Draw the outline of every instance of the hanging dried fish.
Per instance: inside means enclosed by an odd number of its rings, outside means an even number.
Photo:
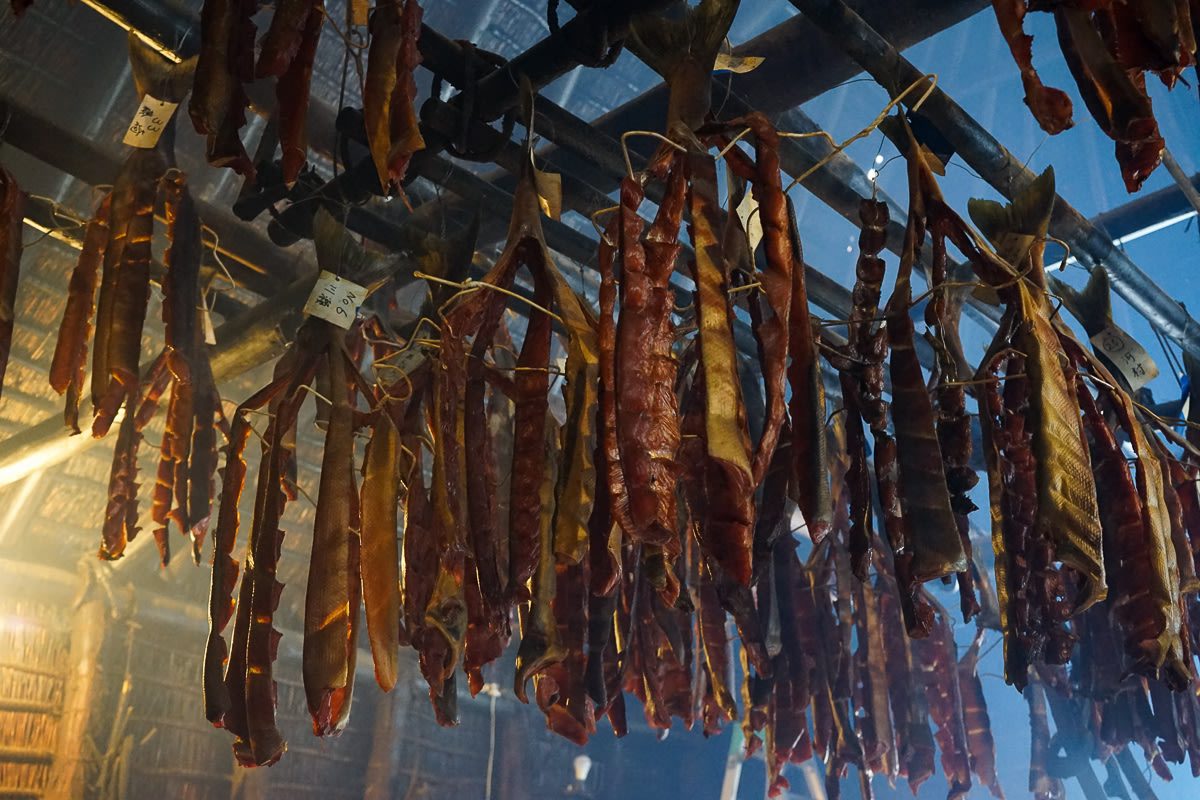
[[[352,595],[357,595],[360,578],[357,558],[352,558],[352,540],[357,543],[360,531],[354,475],[354,409],[343,330],[323,321],[319,323],[325,340],[316,345],[324,350],[320,369],[327,374],[330,404],[313,530],[312,551],[305,595],[303,658],[304,688],[316,736],[338,735],[346,726],[351,704],[359,604]]]
[[[362,585],[367,629],[375,667],[376,680],[384,691],[391,691],[398,676],[398,650],[401,630],[400,559],[397,535],[400,485],[400,433],[387,409],[382,406],[373,413],[372,434],[364,456],[361,496]]]
[[[258,5],[252,0],[206,0],[201,13],[201,46],[193,90],[188,109],[195,131],[207,136],[206,158],[213,166],[228,166],[253,181],[255,169],[239,137],[239,129],[246,124],[246,112],[249,102],[243,86],[254,79],[254,49],[256,28],[252,20]]]
[[[1114,611],[1126,633],[1125,649],[1136,672],[1162,680],[1176,690],[1182,690],[1192,681],[1191,658],[1184,639],[1179,574],[1175,545],[1171,540],[1173,523],[1169,512],[1164,474],[1155,448],[1150,442],[1127,395],[1115,388],[1115,381],[1103,366],[1094,362],[1073,338],[1063,334],[1059,339],[1068,356],[1097,376],[1097,389],[1128,439],[1136,456],[1135,482],[1131,484],[1124,454],[1082,386],[1078,392],[1096,450],[1105,455],[1104,480],[1098,486],[1107,513],[1102,518],[1117,526],[1106,540],[1106,557],[1113,577]]]
[[[906,156],[909,167],[910,207],[903,254],[899,266],[895,287],[885,310],[887,334],[891,354],[889,364],[893,390],[891,408],[895,428],[897,477],[903,527],[906,535],[896,559],[897,576],[902,587],[902,599],[907,593],[916,609],[908,622],[910,633],[924,634],[933,618],[916,593],[916,585],[945,575],[967,571],[968,563],[950,501],[945,467],[935,431],[934,414],[913,343],[914,328],[910,314],[912,269],[925,234],[925,221],[928,214],[923,183],[930,181],[928,166],[911,136]]]
[[[386,0],[377,5],[370,19],[371,38],[363,94],[363,112],[371,153],[379,175],[380,185],[385,192],[402,180],[412,154],[424,148],[413,105],[416,97],[416,87],[413,73],[421,61],[417,45],[423,12],[417,0]]]
[[[68,286],[68,295],[50,369],[50,384],[58,394],[67,394],[63,420],[75,433],[79,433],[78,409],[83,387],[87,357],[87,343],[90,337],[100,267],[109,236],[108,232],[111,195],[106,195],[93,217],[87,224],[79,260],[71,275]]]
[[[93,425],[93,436],[104,436],[125,400],[133,401],[138,387],[142,332],[148,298],[154,208],[158,192],[158,182],[166,167],[158,150],[138,149],[127,158],[113,188],[109,242],[104,252],[103,272],[97,309],[97,323],[93,349],[92,400],[96,416]]]
[[[970,761],[963,703],[957,671],[958,660],[953,634],[943,608],[939,613],[930,637],[913,643],[919,667],[924,674],[923,682],[931,717],[936,725],[935,739],[941,752],[941,764],[949,787],[948,800],[956,800],[965,796],[971,788]]]
[[[315,0],[281,0],[275,6],[268,29],[261,43],[259,56],[255,69],[256,78],[279,77],[285,74],[302,49],[305,36],[304,31],[312,11],[319,8],[320,4]]]
[[[1169,2],[1133,0],[1129,2],[1035,3],[1022,0],[992,0],[1000,28],[1021,71],[1027,103],[1042,128],[1053,135],[1071,126],[1072,101],[1061,91],[1043,86],[1032,64],[1031,37],[1024,34],[1023,23],[1027,10],[1040,10],[1054,13],[1060,48],[1090,114],[1104,132],[1116,142],[1116,156],[1128,191],[1137,191],[1159,162],[1164,146],[1145,86],[1146,72],[1153,72],[1171,89],[1187,66],[1196,64],[1195,4],[1180,0]]]
[[[324,2],[302,2],[308,9],[297,51],[279,76],[276,87],[282,177],[287,186],[293,184],[307,161],[308,143],[306,124],[311,82],[317,49],[325,16]],[[261,78],[263,62],[260,56],[259,73]]]
[[[696,284],[699,360],[697,381],[702,383],[704,456],[693,467],[692,478],[702,480],[709,513],[698,531],[701,548],[739,582],[749,585],[752,571],[751,557],[754,515],[753,498],[755,487],[762,479],[752,473],[749,433],[740,389],[732,327],[732,310],[728,298],[730,277],[717,236],[717,193],[715,164],[695,140],[690,140],[686,158],[689,181],[688,202],[695,259],[689,264]],[[763,438],[777,440],[783,420],[783,357],[777,366],[778,378],[766,377],[770,386],[780,385],[774,415]],[[759,447],[774,450],[774,441],[764,441]],[[776,332],[777,344],[783,346],[782,330]]]
[[[614,384],[611,388],[614,410],[609,423],[618,449],[614,461],[621,474],[617,479],[610,475],[610,491],[625,493],[612,496],[613,516],[631,539],[663,548],[670,562],[680,553],[675,507],[676,459],[679,443],[678,403],[673,389],[678,366],[672,351],[674,335],[670,317],[675,295],[668,285],[679,247],[678,236],[685,201],[686,179],[683,169],[671,169],[676,159],[675,148],[663,146],[652,163],[650,175],[669,176],[663,202],[644,243],[639,235],[642,223],[636,212],[644,195],[640,184],[627,176],[622,185],[618,243],[621,275],[620,306],[611,358],[616,366]],[[605,316],[602,298],[601,319]]]
[[[1062,7],[1054,11],[1060,45],[1086,105],[1101,129],[1116,142],[1116,155],[1127,190],[1135,193],[1159,163],[1165,143],[1159,132],[1145,87],[1145,75],[1135,71],[1132,75],[1118,63],[1106,46],[1086,10]]]
[[[1024,100],[1043,130],[1052,135],[1057,134],[1073,126],[1073,105],[1068,95],[1061,90],[1043,85],[1032,62],[1032,47],[1033,37],[1024,33],[1023,21],[1028,9],[1026,0],[993,0],[993,8],[1000,28],[1007,42],[1013,57],[1020,69],[1025,93]]]

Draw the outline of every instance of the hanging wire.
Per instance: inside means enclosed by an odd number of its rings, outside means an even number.
[[[1162,349],[1168,364],[1171,368],[1172,374],[1181,390],[1183,389],[1182,375],[1184,371],[1182,364],[1174,352],[1170,340],[1166,337],[1154,326],[1152,329]]]

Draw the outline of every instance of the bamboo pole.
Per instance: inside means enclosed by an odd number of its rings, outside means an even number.
[[[108,621],[106,607],[101,599],[94,597],[84,601],[71,616],[71,640],[64,700],[48,796],[68,800],[82,800],[86,790],[87,746],[93,710],[97,705],[102,673],[99,658]]]

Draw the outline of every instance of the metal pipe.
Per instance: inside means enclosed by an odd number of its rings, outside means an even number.
[[[714,76],[712,87],[714,109],[720,109],[727,95],[740,95],[753,107],[766,112],[782,111],[797,106],[822,94],[862,71],[837,45],[818,36],[818,27],[801,15],[797,15],[735,48],[735,55],[764,57],[763,65],[750,73]],[[905,48],[924,40],[990,5],[989,0],[920,0],[881,2],[870,0],[850,0],[874,26],[891,31],[898,46]],[[632,129],[660,130],[666,122],[667,87],[660,84],[598,118],[591,123],[598,130],[614,138]],[[652,147],[652,143],[633,141],[634,149]],[[586,5],[579,0],[567,0],[574,6]]]
[[[1103,264],[1117,293],[1147,320],[1191,354],[1200,358],[1200,326],[1179,304],[1064,199],[1057,197],[1049,231],[1069,244],[1073,254],[1087,269]],[[1037,176],[1023,165],[943,91],[935,88],[921,106],[921,113],[934,123],[967,164],[1010,201]],[[919,81],[924,73],[911,64],[888,41],[841,0],[789,0],[871,74],[894,97],[901,89]],[[915,101],[923,93],[914,92],[909,95]]]

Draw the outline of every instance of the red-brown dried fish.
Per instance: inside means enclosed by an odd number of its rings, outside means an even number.
[[[305,28],[310,18],[311,11],[319,7],[319,0],[280,0],[275,5],[270,24],[261,44],[259,55],[255,70],[255,77],[260,78],[282,76],[288,69],[301,50]]]
[[[678,405],[674,390],[677,367],[672,350],[674,334],[671,318],[675,293],[668,286],[679,249],[678,233],[685,199],[686,175],[682,169],[672,169],[677,151],[664,145],[653,163],[652,174],[667,175],[668,185],[654,222],[643,241],[637,237],[642,223],[636,212],[643,195],[640,185],[628,177],[622,184],[621,229],[619,240],[621,265],[620,308],[615,334],[615,423],[622,479],[627,496],[627,509],[614,503],[614,517],[632,539],[663,548],[669,564],[680,551],[675,508],[676,458],[679,445]]]
[[[1060,45],[1086,105],[1101,129],[1116,142],[1116,154],[1128,192],[1136,192],[1159,163],[1165,143],[1160,135],[1146,90],[1143,72],[1130,74],[1113,58],[1093,23],[1089,11],[1060,6],[1054,10]]]
[[[104,436],[126,398],[133,398],[138,388],[142,333],[150,287],[151,240],[154,223],[153,213],[158,191],[158,180],[165,170],[162,157],[158,150],[134,150],[125,162],[114,186],[111,214],[110,237],[105,253],[93,355],[93,400],[96,416],[93,425],[93,436]]]
[[[87,224],[79,259],[69,279],[67,301],[55,346],[49,373],[51,387],[60,395],[69,392],[64,415],[65,423],[78,434],[78,407],[83,387],[87,356],[87,342],[90,337],[92,318],[95,308],[95,295],[99,277],[99,270],[107,243],[111,195],[106,195],[93,217]]]
[[[233,751],[241,764],[263,766],[278,760],[286,746],[275,722],[276,689],[272,671],[280,634],[272,626],[282,587],[275,576],[284,532],[279,528],[287,498],[282,486],[287,464],[294,457],[291,433],[307,393],[303,390],[312,380],[320,350],[321,329],[328,323],[310,321],[299,332],[291,353],[285,355],[282,373],[287,381],[286,392],[272,404],[273,416],[264,439],[262,460],[267,469],[260,468],[254,520],[247,547],[247,569],[243,578],[233,636],[233,643],[225,680],[234,701],[233,726],[228,715],[226,725],[238,738]],[[244,716],[239,718],[239,693]]]
[[[115,560],[123,556],[127,543],[135,537],[138,531],[137,490],[137,450],[142,438],[134,414],[130,412],[122,419],[114,451],[99,558],[108,561]]]
[[[767,266],[757,277],[771,314],[754,327],[760,345],[767,409],[763,432],[754,453],[753,472],[755,485],[761,484],[779,440],[787,414],[786,390],[790,380],[788,372],[790,317],[793,307],[801,314],[796,323],[808,329],[807,298],[793,299],[793,291],[804,293],[802,255],[794,251],[788,203],[782,187],[778,153],[780,136],[765,115],[755,112],[731,123],[732,127],[747,127],[753,132],[755,140],[755,160],[752,165],[739,148],[729,149],[725,158],[741,178],[751,181],[761,223]],[[803,362],[795,368],[805,372],[815,353],[810,338],[806,349],[803,336],[796,340],[802,349],[791,356]],[[820,540],[821,532],[813,529],[815,509],[809,504],[814,501],[806,498],[801,507],[815,539]],[[795,412],[803,400],[793,399],[792,426],[802,424]],[[806,395],[800,383],[800,395]]]
[[[289,62],[285,71],[279,76],[276,88],[282,177],[287,186],[293,184],[307,161],[308,143],[306,124],[311,82],[317,49],[325,16],[323,1],[306,2],[309,7],[297,52]]]
[[[349,657],[358,644],[349,638],[353,622],[350,617],[350,539],[355,538],[357,489],[354,478],[354,411],[351,401],[347,359],[343,350],[346,331],[321,321],[324,355],[323,368],[328,376],[331,405],[325,440],[313,533],[312,553],[305,597],[303,660],[304,687],[314,732],[317,736],[338,735],[347,723],[351,696],[352,668]]]
[[[910,206],[904,251],[899,265],[895,288],[886,308],[887,332],[891,354],[889,364],[893,390],[891,408],[895,429],[900,496],[904,516],[921,522],[911,524],[912,541],[907,543],[907,553],[911,555],[912,578],[919,582],[966,570],[968,566],[951,508],[944,464],[935,432],[933,412],[913,343],[914,328],[909,310],[912,304],[911,273],[924,232],[925,207],[921,189],[922,171],[928,169],[913,143],[909,153]]]
[[[928,709],[924,692],[915,684],[912,657],[902,625],[901,599],[893,578],[885,563],[876,587],[879,601],[887,679],[887,688],[899,761],[899,774],[905,777],[914,794],[920,785],[933,774],[935,749],[933,736],[929,726]]]
[[[865,580],[858,584],[855,597],[859,668],[858,673],[862,686],[862,706],[864,713],[860,726],[866,766],[872,772],[886,774],[892,781],[899,775],[899,761],[894,730],[889,714],[888,677],[884,640],[883,620],[877,595],[878,589]]]
[[[476,334],[467,368],[467,381],[464,393],[463,435],[465,451],[472,454],[471,467],[466,473],[467,512],[471,563],[468,567],[468,627],[463,666],[468,675],[472,696],[484,685],[481,668],[501,654],[509,639],[508,605],[500,572],[500,551],[504,544],[497,505],[498,488],[490,417],[485,396],[487,389],[484,373],[484,356],[495,334],[494,330],[481,330]]]
[[[1032,36],[1025,34],[1022,26],[1027,9],[1027,0],[993,0],[993,10],[1014,59],[1020,69],[1025,93],[1025,102],[1044,131],[1052,135],[1072,127],[1073,106],[1069,97],[1061,90],[1043,85],[1032,63]]]
[[[423,12],[417,0],[387,0],[376,6],[370,21],[371,38],[363,94],[363,111],[369,145],[383,191],[388,191],[393,184],[402,180],[411,155],[424,147],[413,106],[417,91],[413,74],[421,59],[417,46]]]
[[[957,677],[961,697],[966,738],[971,768],[982,784],[987,786],[992,795],[1000,800],[1004,800],[1004,794],[997,777],[995,744],[980,677],[977,669],[984,629],[980,628],[970,646],[957,664]]]
[[[248,413],[270,403],[278,410],[278,396],[287,390],[292,381],[291,368],[295,366],[295,351],[284,355],[276,364],[272,381],[241,404],[235,413],[226,451],[226,464],[214,541],[209,609],[209,634],[206,646],[203,674],[206,718],[215,725],[223,726],[225,715],[232,710],[231,696],[221,674],[228,658],[229,650],[223,637],[223,632],[234,612],[233,592],[237,585],[239,564],[232,556],[240,523],[239,504],[246,476],[244,452],[252,430]],[[244,697],[244,690],[239,690],[239,697]],[[244,718],[244,710],[237,713]]]
[[[812,626],[807,629],[798,616],[805,611],[812,611],[805,568],[796,555],[794,539],[790,535],[777,542],[774,552],[773,588],[780,608],[780,650],[773,663],[773,694],[768,706],[766,753],[770,788],[776,794],[788,785],[782,773],[787,763],[802,763],[811,757],[813,743],[809,733],[806,712],[812,702],[813,680],[811,662],[813,654],[805,648],[811,645]]]
[[[801,246],[794,208],[789,197],[787,203],[789,234],[793,256],[791,306],[789,313],[788,382],[791,393],[789,412],[792,435],[791,443],[796,497],[814,541],[820,541],[828,527],[827,517],[830,512],[830,491],[826,472],[825,427],[826,407],[823,382],[809,315]]]
[[[195,392],[192,383],[193,364],[199,359],[207,360],[207,354],[199,350],[197,318],[201,300],[198,280],[202,251],[200,223],[183,174],[176,171],[166,175],[160,183],[170,245],[164,257],[168,273],[163,281],[163,316],[166,345],[158,363],[150,369],[150,374],[159,376],[149,392],[145,392],[138,414],[138,424],[145,426],[157,411],[161,392],[171,381],[171,392],[156,478],[152,517],[157,526],[154,533],[160,549],[160,559],[165,566],[170,555],[166,529],[168,517],[174,518],[182,533],[190,533],[188,473],[191,442],[194,430],[194,408]],[[211,426],[213,411],[210,407],[208,421]]]
[[[213,377],[206,347],[200,344],[200,350],[194,364],[193,375],[193,409],[194,427],[191,433],[187,481],[188,495],[187,503],[189,528],[186,532],[191,536],[193,560],[199,566],[203,543],[210,524],[214,492],[214,480],[217,469],[217,419],[223,419],[221,399]],[[231,433],[227,427],[223,427],[227,439]]]
[[[252,0],[206,0],[201,15],[201,48],[188,110],[196,131],[207,136],[206,158],[213,166],[228,166],[253,181],[255,169],[239,137],[239,130],[246,122],[245,112],[249,102],[242,84],[252,82],[254,75],[254,49],[256,29],[252,19],[257,10],[257,3]]]
[[[383,691],[391,691],[398,677],[398,650],[401,627],[400,560],[397,536],[398,520],[400,434],[390,415],[381,407],[372,414],[372,434],[364,456],[361,496],[362,585],[368,635],[374,662],[376,679]]]
[[[432,535],[432,509],[424,476],[424,436],[427,430],[425,401],[428,390],[427,370],[423,375],[412,376],[413,392],[405,409],[400,431],[403,457],[399,470],[403,488],[404,533],[402,545],[402,578],[405,628],[410,639],[424,626],[425,611],[432,593],[437,571],[436,545]]]
[[[969,622],[981,609],[974,589],[974,579],[970,563],[972,559],[969,514],[977,508],[968,494],[978,481],[978,476],[970,464],[972,447],[971,430],[971,418],[966,407],[966,393],[956,370],[956,362],[940,335],[944,328],[939,324],[928,338],[936,354],[940,377],[933,391],[937,406],[936,432],[946,471],[947,486],[961,544],[968,561],[968,568],[956,574],[959,587],[961,613],[965,622]],[[941,255],[945,255],[944,240],[935,239],[935,243],[942,242]],[[937,284],[944,282],[944,272]]]
[[[760,473],[752,472],[749,434],[738,374],[732,327],[732,311],[728,298],[730,277],[718,241],[716,168],[711,157],[698,151],[699,145],[693,142],[686,159],[690,181],[688,194],[694,259],[689,263],[697,287],[696,298],[699,356],[697,383],[702,383],[705,453],[695,466],[709,496],[707,518],[698,529],[701,548],[739,582],[750,584],[754,512],[753,495],[765,472],[784,421],[783,370],[786,354],[777,360],[779,392],[774,401],[776,418],[769,418],[760,449],[767,448]],[[776,332],[777,344],[784,346],[782,330]],[[790,289],[790,278],[785,276],[784,284]],[[786,330],[786,312],[781,324]]]
[[[280,635],[272,626],[283,585],[275,578],[284,533],[279,527],[287,497],[282,489],[282,473],[291,448],[285,442],[285,432],[294,427],[305,393],[299,389],[303,385],[293,378],[287,393],[275,407],[275,417],[268,426],[262,461],[268,465],[265,470],[260,467],[254,523],[247,546],[246,569],[243,576],[225,681],[234,702],[233,715],[226,715],[225,726],[236,735],[234,753],[240,765],[264,766],[276,762],[287,747],[276,724],[276,687],[273,670]]]
[[[509,513],[509,594],[515,601],[522,602],[532,596],[527,584],[537,573],[541,549],[543,486],[547,463],[546,421],[549,411],[549,375],[544,369],[550,358],[552,329],[552,319],[544,312],[533,310],[514,376],[514,392],[512,483]],[[549,297],[544,279],[536,292],[542,303]]]
[[[1029,780],[1029,789],[1034,795],[1035,800],[1064,800],[1065,792],[1061,779],[1049,774],[1047,770],[1051,744],[1051,738],[1047,719],[1045,697],[1042,683],[1035,676],[1025,692],[1030,711],[1031,737],[1031,750]]]
[[[213,582],[210,597],[210,629],[204,664],[206,717],[215,724],[229,729],[237,738],[233,750],[240,763],[262,765],[276,761],[286,747],[275,725],[275,691],[273,664],[279,636],[271,624],[282,587],[274,577],[283,536],[279,528],[286,496],[282,490],[282,476],[292,450],[287,442],[305,395],[301,388],[311,382],[316,360],[306,354],[312,351],[312,325],[304,325],[298,333],[296,342],[276,364],[272,381],[239,406],[231,433],[217,529],[214,538]],[[269,403],[271,420],[263,439],[263,457],[257,484],[254,518],[247,548],[247,570],[243,577],[229,648],[222,634],[234,610],[232,593],[237,581],[238,564],[232,557],[239,524],[238,504],[247,472],[242,454],[250,433],[249,412]]]
[[[913,643],[919,668],[924,674],[924,686],[931,717],[936,725],[935,739],[940,750],[942,767],[949,787],[948,800],[964,797],[971,788],[970,761],[957,668],[958,660],[953,635],[944,609],[939,614],[930,637]]]
[[[586,660],[584,642],[588,624],[586,564],[560,564],[557,568],[557,585],[553,603],[559,638],[567,652],[567,656],[534,677],[537,704],[545,715],[549,729],[582,746],[595,731],[594,705],[586,690],[585,679]]]
[[[1191,682],[1190,656],[1181,637],[1183,621],[1180,601],[1179,569],[1171,536],[1173,524],[1165,495],[1164,476],[1155,447],[1150,443],[1127,395],[1110,387],[1116,383],[1100,363],[1091,363],[1088,368],[1099,376],[1098,391],[1129,440],[1136,457],[1135,483],[1131,483],[1123,452],[1082,387],[1077,392],[1096,449],[1105,456],[1105,464],[1097,465],[1098,495],[1109,512],[1100,518],[1115,526],[1106,540],[1106,560],[1113,564],[1114,612],[1125,631],[1125,649],[1134,670],[1151,678],[1159,678],[1178,691]],[[1080,344],[1067,334],[1059,337],[1065,352],[1079,364],[1091,361]]]
[[[222,725],[224,717],[232,707],[232,701],[223,680],[223,671],[229,651],[222,634],[234,612],[233,592],[237,584],[239,565],[232,555],[235,546],[238,523],[238,504],[244,485],[246,466],[243,454],[251,432],[251,427],[246,414],[239,413],[235,415],[226,451],[226,463],[217,528],[213,539],[212,580],[209,603],[209,630],[204,657],[202,678],[206,719],[216,725]]]

